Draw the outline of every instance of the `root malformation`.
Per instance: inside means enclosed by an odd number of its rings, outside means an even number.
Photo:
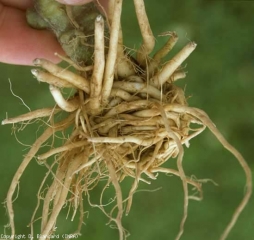
[[[226,149],[230,151],[238,160],[246,175],[246,191],[243,199],[234,213],[232,218],[220,239],[225,239],[249,200],[252,190],[251,172],[246,162],[240,153],[226,141],[205,112],[188,106],[182,89],[176,86],[174,82],[178,79],[184,78],[186,74],[181,70],[181,65],[196,47],[196,43],[190,42],[170,60],[165,65],[161,65],[162,58],[168,54],[177,41],[178,37],[174,32],[165,33],[164,36],[169,36],[168,42],[152,57],[148,56],[154,48],[155,40],[146,14],[143,0],[133,0],[143,40],[142,44],[138,50],[136,60],[132,60],[123,50],[121,26],[120,21],[122,9],[122,0],[111,0],[107,16],[110,32],[109,43],[105,35],[104,17],[97,15],[94,19],[94,40],[88,42],[94,44],[93,61],[80,62],[81,57],[60,57],[67,60],[79,73],[74,73],[58,66],[45,59],[36,59],[33,64],[41,69],[32,69],[32,74],[41,82],[49,83],[50,91],[56,103],[56,107],[36,110],[17,117],[3,120],[1,124],[8,124],[21,123],[40,118],[50,117],[50,124],[44,132],[35,142],[19,167],[12,181],[6,200],[12,234],[13,237],[15,233],[13,202],[14,194],[21,177],[27,166],[36,155],[41,146],[58,131],[64,132],[67,128],[72,128],[72,133],[67,141],[62,146],[53,148],[37,157],[38,161],[46,166],[49,171],[43,181],[52,174],[54,179],[50,187],[41,194],[43,183],[37,195],[39,204],[43,199],[43,208],[41,220],[41,240],[48,238],[54,231],[57,221],[57,217],[65,204],[69,203],[73,210],[72,220],[79,209],[80,213],[80,221],[77,233],[80,233],[83,217],[83,197],[87,195],[89,204],[99,207],[119,231],[119,239],[124,240],[128,236],[121,220],[124,213],[127,215],[131,209],[134,194],[137,190],[140,181],[150,184],[152,180],[156,180],[157,173],[168,173],[178,176],[182,181],[184,194],[182,219],[179,225],[179,232],[175,239],[179,239],[184,231],[184,225],[187,218],[189,199],[202,200],[202,194],[201,183],[186,176],[182,164],[184,153],[183,145],[189,146],[189,141],[208,127]],[[102,202],[103,194],[106,188],[111,185],[115,190],[115,199],[110,203],[114,205],[110,213],[106,211]],[[90,193],[100,182],[107,180],[101,195],[100,204],[96,205],[90,202]],[[66,16],[74,27],[78,30],[82,29],[80,18],[75,19],[75,14],[79,11],[68,6],[66,10]],[[133,178],[133,183],[128,196],[124,197],[121,188],[121,182],[127,177]],[[177,169],[169,169],[161,166],[171,158],[177,158]],[[62,93],[63,88],[74,89],[76,93],[67,100]],[[189,197],[189,184],[199,192],[199,196]],[[64,112],[69,115],[63,120],[57,123],[55,116]],[[31,221],[32,235],[35,216],[38,205]],[[87,46],[86,38],[77,42]],[[54,160],[51,164],[50,156],[54,156]],[[42,4],[40,0],[35,6]],[[58,168],[53,171],[55,164]]]

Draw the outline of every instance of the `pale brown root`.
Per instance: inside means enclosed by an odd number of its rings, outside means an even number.
[[[27,166],[33,158],[38,150],[39,150],[42,144],[56,131],[60,131],[68,127],[71,122],[72,118],[73,120],[73,115],[70,115],[69,117],[61,122],[57,123],[54,127],[49,127],[35,142],[19,167],[14,176],[11,183],[10,187],[8,191],[6,200],[7,208],[10,220],[10,224],[12,235],[13,237],[10,239],[14,239],[15,234],[14,215],[12,200],[15,190],[19,182],[19,180]]]
[[[57,203],[54,207],[50,216],[41,234],[42,235],[39,239],[41,240],[45,240],[45,238],[43,236],[48,236],[52,229],[56,221],[58,215],[64,204],[69,191],[70,185],[72,181],[71,175],[72,176],[74,171],[78,168],[82,161],[82,159],[80,156],[76,156],[69,164],[67,172],[65,176],[64,184],[61,190],[61,195],[60,193],[59,199]]]
[[[184,194],[183,214],[183,216],[180,224],[180,228],[178,233],[175,239],[178,240],[179,240],[182,235],[184,231],[184,225],[186,221],[188,213],[188,205],[189,201],[188,194],[188,186],[185,173],[184,172],[182,164],[183,157],[184,153],[184,149],[183,148],[180,140],[175,133],[171,129],[166,116],[165,111],[161,105],[162,104],[157,104],[159,110],[160,110],[162,118],[164,119],[165,127],[168,133],[169,137],[171,137],[175,142],[179,151],[177,159],[177,166],[179,173],[179,175],[182,181]]]
[[[164,132],[158,133],[159,134],[155,137],[148,138],[144,139],[143,137],[140,138],[135,136],[131,136],[115,137],[98,137],[88,138],[88,141],[95,143],[133,143],[137,144],[141,146],[150,146],[156,143],[162,139],[163,138],[167,136],[167,134],[164,130]]]
[[[133,196],[138,187],[139,180],[138,175],[139,175],[141,174],[137,171],[139,170],[137,170],[136,176],[133,184],[130,190],[128,197],[127,206],[126,205],[125,215],[127,216],[129,214],[131,207],[133,199]]]
[[[140,123],[141,126],[126,126],[121,128],[121,134],[125,134],[123,135],[128,134],[135,133],[139,131],[154,131],[160,129],[156,126],[145,126],[143,122],[142,126]]]
[[[147,171],[148,169],[153,163],[160,148],[162,144],[163,140],[161,140],[157,142],[151,159],[149,159],[149,163],[143,168],[141,170],[140,165],[142,164],[137,164],[136,171],[136,177],[131,189],[129,193],[127,205],[126,210],[126,215],[128,215],[131,208],[133,197],[134,194],[138,186],[138,181],[142,172],[146,173],[150,178],[155,179],[156,179],[151,173]]]
[[[108,0],[108,6],[107,13],[108,13],[107,15],[108,19],[107,17],[109,25],[108,27],[110,28],[111,31],[113,18],[115,8],[115,4],[116,0]]]
[[[113,13],[111,26],[110,33],[109,49],[107,58],[106,63],[105,71],[103,80],[102,95],[102,105],[106,105],[108,101],[112,87],[114,78],[115,67],[117,55],[118,38],[119,34],[120,26],[120,21],[122,9],[122,0],[116,0],[114,5],[114,9]]]
[[[72,66],[77,70],[84,72],[93,70],[93,65],[87,66],[80,66],[73,62],[71,59],[61,55],[57,53],[55,53],[53,54],[62,60],[68,63]]]
[[[32,69],[31,72],[36,78],[37,80],[41,82],[45,82],[49,84],[53,85],[60,88],[74,88],[76,87],[72,84],[60,78],[55,76],[48,72],[46,72],[42,70],[36,69]]]
[[[87,93],[91,92],[90,91],[90,85],[87,79],[68,70],[60,67],[47,60],[38,58],[33,61],[35,66],[39,66],[46,70],[55,76],[67,81],[68,82],[71,84]]]
[[[154,108],[152,109],[147,109],[138,111],[132,114],[135,116],[141,118],[149,118],[154,117],[160,115],[160,113],[158,109]],[[179,113],[171,112],[166,112],[167,119],[168,118],[169,118],[175,121],[175,122],[178,127],[180,124],[179,117],[180,117]]]
[[[81,28],[80,27],[76,20],[74,18],[71,6],[69,5],[65,5],[65,9],[68,17],[73,26],[77,29]]]
[[[227,141],[209,118],[205,112],[199,109],[194,109],[200,114],[196,114],[200,119],[211,131],[224,147],[235,156],[239,163],[242,167],[245,173],[246,177],[246,191],[244,195],[244,197],[236,209],[229,223],[220,238],[220,240],[225,240],[232,229],[233,228],[241,213],[249,201],[250,198],[252,193],[252,175],[251,170],[242,155],[230,144]]]
[[[35,220],[35,216],[39,208],[41,199],[43,198],[40,196],[42,188],[45,182],[48,177],[48,175],[52,172],[49,170],[46,174],[43,180],[40,185],[39,189],[37,193],[37,204],[34,211],[29,225],[31,226],[31,235],[34,236],[33,224]],[[51,167],[52,168],[56,162],[54,162]]]
[[[171,76],[169,80],[170,82],[174,82],[180,79],[182,79],[186,77],[186,72],[182,71],[175,71],[172,76]]]
[[[124,78],[135,74],[135,69],[134,64],[130,61],[128,57],[124,52],[123,38],[121,26],[120,25],[118,40],[117,54],[116,65],[116,71],[117,77]]]
[[[105,160],[109,173],[110,178],[113,185],[115,189],[117,202],[118,212],[117,216],[114,220],[117,226],[119,233],[119,240],[123,240],[124,238],[124,231],[121,220],[122,219],[123,211],[123,204],[122,193],[121,188],[118,181],[115,169],[110,159],[112,158],[109,155],[107,159],[108,160]]]
[[[53,182],[49,188],[44,199],[42,214],[41,227],[41,231],[44,229],[47,223],[50,210],[49,208],[50,206],[50,201],[51,203],[52,199],[56,199],[55,195],[59,189],[63,179],[67,170],[68,165],[68,161],[64,161],[58,168],[54,177],[54,181]]]
[[[118,124],[119,124],[120,120],[112,119],[108,119],[100,123],[93,126],[92,129],[93,130],[99,129],[97,130],[102,134],[104,134],[108,133],[109,129],[113,127]]]
[[[143,43],[138,51],[137,56],[137,60],[140,64],[144,66],[146,64],[146,60],[149,53],[153,50],[155,43],[155,39],[151,30],[148,18],[146,14],[145,7],[143,0],[134,0],[134,3],[136,14],[138,21],[141,33],[143,39]]]
[[[21,115],[17,117],[11,118],[6,119],[2,121],[2,125],[8,124],[12,124],[20,122],[28,121],[39,118],[51,116],[61,111],[61,109],[57,107],[58,108],[48,108],[40,109],[30,112]]]
[[[160,140],[156,145],[152,155],[151,159],[149,159],[149,161],[144,167],[143,169],[142,167],[142,173],[144,170],[144,172],[146,171],[151,167],[155,160],[157,155],[158,155],[158,153],[162,145],[163,141],[164,140]]]
[[[127,101],[140,100],[140,98],[136,96],[134,96],[128,93],[128,92],[121,89],[116,88],[112,88],[111,92],[110,97],[119,97],[124,100]]]
[[[184,61],[193,51],[196,47],[196,43],[192,42],[190,42],[177,54],[168,62],[164,65],[162,69],[153,77],[151,79],[151,84],[158,87],[158,86],[162,86],[170,77]]]
[[[43,154],[38,156],[39,161],[40,160],[43,160],[48,158],[53,155],[59,153],[66,151],[72,150],[72,149],[85,146],[87,143],[87,142],[85,139],[84,141],[80,141],[68,144],[51,150],[46,153]]]
[[[211,120],[204,111],[201,110],[196,108],[191,108],[189,107],[176,104],[172,104],[168,105],[165,105],[163,109],[168,110],[184,113],[182,112],[188,113],[198,118],[202,121],[204,125],[206,125],[219,141],[225,148],[235,156],[239,163],[242,167],[245,173],[246,177],[246,192],[242,200],[236,209],[229,223],[220,238],[220,240],[222,240],[226,239],[230,231],[231,231],[239,216],[248,203],[252,193],[252,175],[251,170],[242,155],[230,144],[227,141],[220,132],[215,126]]]
[[[91,109],[93,114],[97,113],[100,107],[101,103],[101,93],[103,76],[105,63],[104,38],[104,22],[103,18],[100,14],[96,19],[95,22],[95,37],[94,58],[94,66],[93,73],[91,78],[90,87],[90,96],[89,105]]]
[[[169,39],[163,47],[154,55],[153,59],[158,62],[160,62],[172,49],[178,40],[178,36],[177,36],[176,32],[168,32],[162,35],[164,36],[168,36],[169,34],[170,38]],[[160,36],[162,36],[161,34]]]
[[[124,101],[123,100],[123,99],[119,97],[116,97],[111,100],[110,101],[107,105],[108,110],[109,109],[114,108],[114,107]]]
[[[135,82],[131,82],[115,81],[113,85],[114,88],[119,88],[128,92],[133,93],[145,93],[150,96],[158,100],[162,100],[161,99],[165,100],[160,91],[156,88],[150,85],[148,85],[145,83]]]
[[[168,174],[172,174],[179,177],[180,176],[179,171],[173,169],[160,167],[155,167],[157,168],[151,168],[151,172],[156,173],[160,172]],[[202,188],[201,187],[201,183],[200,185],[199,181],[193,181],[192,179],[187,177],[186,179],[187,183],[193,186],[197,189],[200,194],[200,196],[195,200],[202,200],[203,196]]]
[[[169,34],[170,38],[169,39],[163,47],[155,54],[151,60],[147,69],[148,69],[150,75],[154,75],[155,72],[158,71],[158,70],[160,66],[161,60],[169,53],[176,43],[178,39],[178,37],[176,33],[174,32],[168,32],[159,36],[168,36]]]
[[[76,174],[83,169],[84,169],[93,165],[96,161],[100,160],[103,153],[103,152],[99,155],[97,155],[94,157],[89,161],[83,164],[75,171],[74,172],[73,174]]]
[[[149,106],[151,104],[148,101],[144,100],[136,100],[138,101],[128,102],[124,102],[120,104],[114,108],[109,111],[109,112],[105,114],[105,117],[111,117],[118,114],[126,111],[135,110],[142,108],[145,108]]]
[[[66,101],[62,95],[61,90],[56,87],[52,85],[50,85],[49,88],[52,95],[55,101],[59,107],[63,110],[67,112],[72,112],[76,110],[79,106],[79,100],[76,98],[74,98],[68,101]]]

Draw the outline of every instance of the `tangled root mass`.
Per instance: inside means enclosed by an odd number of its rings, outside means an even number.
[[[78,210],[80,214],[80,221],[77,232],[79,234],[83,219],[83,198],[87,197],[90,204],[90,194],[100,181],[106,181],[98,206],[116,226],[119,231],[119,239],[125,239],[127,235],[121,221],[123,213],[128,214],[131,208],[133,197],[141,181],[149,184],[151,180],[155,180],[158,172],[175,174],[182,180],[184,195],[184,212],[176,239],[180,239],[183,232],[187,214],[189,199],[188,184],[197,189],[200,195],[192,198],[198,200],[202,198],[201,184],[185,175],[182,163],[184,153],[183,145],[189,146],[189,141],[208,127],[218,139],[238,160],[246,174],[246,192],[242,201],[235,211],[231,220],[220,239],[225,239],[251,196],[251,172],[242,155],[227,142],[203,110],[188,106],[182,89],[175,85],[175,81],[185,77],[185,73],[181,65],[197,46],[193,41],[189,43],[169,61],[162,66],[162,60],[174,46],[178,38],[175,32],[164,33],[170,40],[152,57],[148,56],[153,50],[155,42],[142,0],[133,0],[143,40],[135,59],[127,55],[124,50],[120,22],[123,0],[111,0],[106,21],[97,11],[93,4],[79,7],[66,6],[47,0],[38,0],[28,14],[28,19],[33,27],[47,27],[52,29],[69,57],[60,57],[76,68],[77,74],[62,68],[44,59],[36,59],[33,64],[39,68],[32,70],[32,74],[41,82],[46,82],[56,103],[56,107],[40,109],[14,118],[5,119],[1,124],[12,124],[42,118],[50,119],[50,125],[35,142],[19,167],[11,183],[6,200],[13,237],[15,233],[13,203],[13,196],[21,176],[30,162],[36,155],[41,146],[57,132],[71,128],[72,132],[69,138],[64,144],[38,156],[38,161],[48,167],[49,171],[46,177],[52,174],[55,178],[44,195],[41,222],[41,240],[49,237],[54,231],[59,213],[67,202],[73,207],[72,220]],[[111,211],[107,212],[102,204],[103,193],[110,184],[115,188],[115,200]],[[123,198],[120,183],[127,177],[134,180],[127,198]],[[177,169],[164,168],[163,164],[171,158],[176,158]],[[62,93],[63,88],[75,89],[75,94],[67,100]],[[69,113],[67,117],[58,123],[55,118],[63,112]],[[34,234],[33,226],[38,205],[31,219],[31,233]],[[50,156],[55,156],[53,163],[47,160]],[[56,11],[54,17],[49,14],[51,10]],[[38,197],[43,187],[44,179],[40,188]],[[82,13],[87,16],[86,19],[81,18]],[[51,4],[53,10],[47,7]],[[56,165],[56,171],[52,171]]]

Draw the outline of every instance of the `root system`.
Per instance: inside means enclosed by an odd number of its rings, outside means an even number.
[[[88,20],[78,17],[85,7],[73,7],[61,5],[54,5],[57,13],[61,13],[53,18],[49,16],[44,8],[50,1],[35,1],[35,9],[45,23],[41,25],[52,28],[69,57],[61,57],[76,67],[76,73],[60,67],[44,59],[35,59],[34,64],[37,68],[32,70],[32,74],[41,82],[48,83],[50,91],[56,103],[55,107],[36,110],[14,118],[5,119],[1,124],[11,124],[30,121],[34,119],[43,118],[50,119],[50,124],[44,132],[35,142],[21,164],[12,180],[6,201],[12,234],[15,234],[13,203],[13,197],[21,177],[30,161],[35,157],[50,170],[46,176],[53,175],[54,179],[49,188],[44,193],[41,223],[41,240],[53,234],[57,221],[57,217],[65,204],[69,203],[73,209],[73,219],[78,210],[81,216],[77,232],[79,234],[83,218],[83,200],[85,196],[90,204],[90,194],[99,182],[104,181],[105,187],[102,192],[100,202],[97,206],[117,226],[120,240],[126,239],[126,233],[121,220],[124,213],[128,214],[131,209],[134,194],[138,187],[140,181],[147,183],[156,179],[158,172],[174,174],[182,180],[184,195],[182,220],[179,224],[179,232],[175,239],[180,239],[188,213],[189,196],[188,189],[189,185],[197,189],[200,194],[195,200],[202,199],[201,183],[186,176],[182,164],[184,153],[183,145],[188,146],[191,139],[195,137],[208,127],[226,149],[234,155],[242,167],[246,175],[246,190],[243,199],[239,205],[220,239],[225,239],[235,223],[238,217],[248,202],[252,191],[251,171],[241,154],[227,142],[204,111],[188,106],[183,90],[175,85],[175,81],[186,76],[181,65],[196,47],[196,43],[190,42],[170,60],[162,65],[163,57],[167,55],[176,43],[178,38],[175,32],[168,33],[169,39],[165,46],[152,56],[148,55],[154,50],[155,40],[146,14],[143,0],[134,0],[135,9],[143,40],[135,59],[127,55],[124,50],[120,21],[122,6],[122,0],[111,0],[106,20],[96,12],[92,11]],[[56,147],[38,156],[37,152],[44,143],[58,131],[64,131],[68,128],[72,128],[72,133],[67,141],[61,147]],[[114,187],[116,197],[111,212],[106,211],[102,203],[103,193],[110,184]],[[121,183],[126,177],[134,180],[127,199],[122,196]],[[176,158],[177,169],[169,169],[162,165],[171,158]],[[62,93],[63,88],[75,89],[75,94],[67,100]],[[66,111],[68,116],[60,122],[56,122],[56,116]],[[31,231],[33,235],[33,224],[38,205],[31,220]],[[43,189],[44,179],[38,194],[39,199]],[[59,17],[63,25],[58,25],[57,17]],[[54,161],[50,160],[50,156],[54,156]],[[54,172],[53,166],[58,166]]]

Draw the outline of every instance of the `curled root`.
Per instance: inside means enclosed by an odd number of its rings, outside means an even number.
[[[36,59],[33,64],[43,69],[32,69],[32,74],[40,81],[50,84],[50,91],[58,107],[37,110],[17,117],[4,120],[1,124],[8,124],[22,122],[49,116],[51,125],[45,131],[35,142],[19,167],[12,181],[6,200],[12,234],[15,235],[13,204],[13,195],[20,179],[27,166],[40,148],[56,131],[64,131],[71,126],[72,133],[62,146],[53,148],[37,157],[39,162],[45,165],[49,170],[45,178],[51,174],[54,178],[52,184],[41,194],[44,179],[37,196],[38,203],[31,221],[32,235],[34,218],[39,205],[39,199],[43,199],[43,208],[41,222],[41,240],[54,232],[58,216],[66,202],[73,209],[72,220],[79,209],[80,213],[80,222],[77,232],[79,234],[84,214],[83,209],[83,196],[87,197],[89,204],[100,208],[118,230],[120,240],[126,239],[127,233],[122,224],[122,215],[130,212],[134,195],[138,188],[140,181],[150,184],[152,180],[156,180],[156,173],[170,173],[179,177],[182,181],[184,194],[183,205],[183,214],[178,233],[175,239],[180,239],[184,231],[184,227],[188,214],[189,199],[202,200],[202,191],[200,182],[186,176],[182,164],[184,153],[183,145],[189,146],[189,141],[208,127],[226,149],[230,151],[237,159],[245,172],[246,178],[246,192],[243,199],[235,211],[231,220],[220,239],[225,239],[248,202],[252,192],[252,178],[250,169],[241,154],[227,142],[204,111],[187,106],[183,90],[175,85],[175,80],[184,78],[186,74],[181,69],[181,65],[196,47],[196,43],[190,42],[168,62],[161,67],[161,60],[174,46],[178,38],[174,32],[165,34],[171,36],[165,46],[156,53],[153,58],[148,61],[148,54],[153,50],[155,41],[145,11],[143,0],[134,0],[135,7],[142,36],[143,42],[137,53],[137,59],[133,60],[123,51],[120,21],[122,6],[122,0],[111,0],[108,19],[110,32],[109,48],[104,36],[104,18],[100,15],[95,17],[94,24],[94,53],[93,66],[81,66],[77,61],[72,64],[79,74],[64,69],[44,59]],[[112,185],[115,191],[115,197],[109,204],[113,204],[110,212],[106,211],[106,205],[102,203],[103,195],[109,185]],[[99,204],[93,204],[90,199],[90,193],[100,182],[106,180],[107,183],[102,191]],[[121,181],[128,177],[134,180],[127,197],[121,191]],[[80,23],[73,18],[76,10],[68,6],[66,12],[72,26],[79,28]],[[60,88],[73,88],[77,92],[70,98],[66,100]],[[163,167],[164,162],[176,157],[177,169],[170,169]],[[55,116],[60,112],[66,112],[69,116],[60,122],[54,123]],[[189,196],[188,185],[192,185],[200,194],[198,198]],[[56,160],[50,165],[48,160],[52,155]],[[73,60],[67,59],[68,64]]]

